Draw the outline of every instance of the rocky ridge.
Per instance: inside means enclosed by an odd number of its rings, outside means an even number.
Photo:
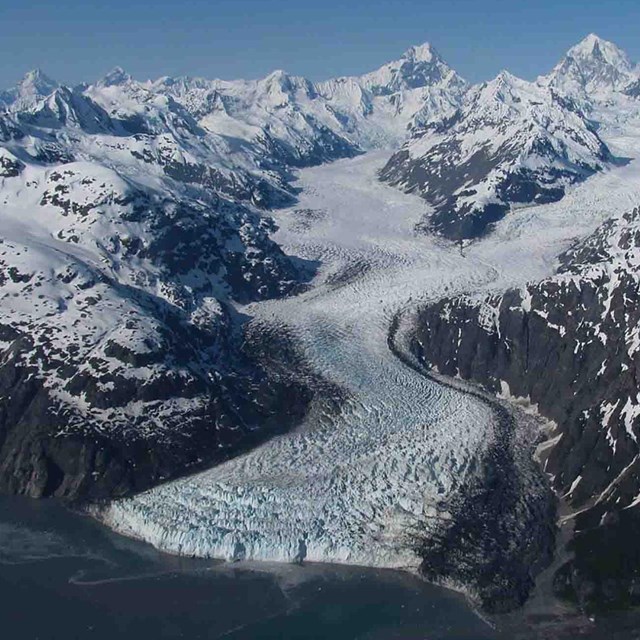
[[[640,209],[636,209],[608,222],[561,256],[557,274],[541,282],[485,297],[467,296],[441,300],[420,312],[413,348],[421,360],[446,375],[477,381],[491,391],[509,398],[523,398],[556,425],[544,459],[544,469],[551,476],[554,487],[570,507],[575,529],[571,547],[576,556],[556,574],[556,590],[590,608],[638,604],[637,541],[637,509],[640,493],[640,476],[638,440],[640,425],[640,401],[637,390],[640,325],[638,307],[640,239]]]

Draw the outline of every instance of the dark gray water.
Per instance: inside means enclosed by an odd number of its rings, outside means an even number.
[[[71,640],[82,639],[137,640],[173,638],[247,640],[261,639],[350,640],[426,639],[431,640],[488,640],[496,637],[491,628],[477,617],[458,595],[399,572],[323,565],[244,565],[176,558],[159,553],[147,545],[117,536],[91,520],[70,512],[55,502],[39,502],[16,498],[0,498],[0,635],[7,640]]]

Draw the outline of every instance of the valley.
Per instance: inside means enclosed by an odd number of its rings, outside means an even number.
[[[261,302],[246,308],[258,324],[282,329],[294,337],[314,371],[346,392],[346,400],[336,414],[317,407],[292,433],[277,437],[249,453],[213,469],[111,505],[99,516],[112,527],[171,552],[215,557],[289,561],[299,559],[418,569],[422,561],[413,536],[429,539],[445,529],[461,488],[472,484],[473,472],[496,438],[496,416],[487,405],[425,377],[404,365],[386,346],[392,320],[400,311],[403,329],[411,331],[411,312],[446,295],[499,291],[550,275],[561,250],[640,196],[640,174],[635,163],[595,178],[571,191],[562,203],[520,210],[499,225],[492,237],[460,250],[456,244],[415,232],[415,226],[426,205],[414,196],[405,196],[375,180],[386,156],[383,151],[302,171],[297,185],[303,188],[298,206],[276,213],[280,229],[275,238],[288,252],[323,264],[308,292],[276,301]],[[541,490],[537,479],[525,478],[522,502],[528,502]],[[309,210],[323,212],[300,230],[299,215]],[[531,459],[537,432],[522,437]],[[538,526],[533,513],[519,524],[524,528]]]
[[[639,419],[640,320],[637,315],[640,179],[640,69],[615,45],[592,34],[570,49],[549,74],[530,82],[503,71],[494,79],[471,86],[426,42],[372,72],[316,82],[278,70],[256,80],[212,80],[184,76],[138,81],[118,67],[92,84],[64,86],[36,70],[0,95],[0,492],[69,501],[114,530],[172,555],[246,563],[326,564],[401,570],[462,593],[477,610],[496,615],[548,597],[550,589],[583,612],[633,606],[638,600],[636,513],[640,504]],[[569,558],[551,577],[543,573],[555,557]],[[557,549],[560,523],[569,546]]]

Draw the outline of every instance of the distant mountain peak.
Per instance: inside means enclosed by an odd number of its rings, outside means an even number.
[[[523,96],[532,92],[534,88],[531,83],[516,76],[503,68],[495,78],[479,86],[469,94],[484,102],[488,102],[492,103],[496,101],[514,103],[520,102]]]
[[[631,69],[632,65],[626,53],[612,42],[605,40],[593,33],[591,33],[568,51],[567,56],[579,59],[591,59],[617,66],[620,66]]]
[[[502,69],[498,74],[490,83],[512,85],[516,85],[524,82],[523,80],[514,75],[506,69]]]
[[[466,82],[449,66],[431,44],[427,42],[421,45],[412,46],[397,60],[389,62],[378,69],[359,78],[362,85],[377,95],[387,95],[398,91],[451,83],[460,87],[466,86]]]
[[[99,80],[98,84],[105,87],[122,85],[131,81],[132,77],[127,73],[120,66],[116,66]]]
[[[422,43],[424,44],[412,46],[406,50],[402,57],[404,59],[410,59],[419,62],[430,62],[435,58],[440,59],[440,56],[433,46],[428,42]]]
[[[281,69],[276,69],[267,75],[261,82],[266,86],[270,88],[275,88],[278,90],[282,90],[287,91],[291,89],[292,81],[296,79],[293,78],[285,71]]]
[[[579,52],[589,53],[599,49],[601,45],[610,45],[612,44],[594,33],[590,33],[578,43],[569,50],[569,53],[581,53]]]
[[[18,85],[20,87],[35,87],[52,90],[58,86],[57,82],[53,80],[40,69],[36,68],[27,72]]]
[[[635,81],[640,74],[624,51],[613,43],[591,33],[570,49],[549,75],[540,79],[543,84],[548,84],[565,94],[583,97],[606,94],[612,91],[622,91]]]
[[[50,78],[41,69],[33,69],[25,74],[21,80],[14,88],[4,91],[0,91],[0,106],[4,106],[13,109],[26,109],[35,105],[38,101],[52,93],[55,89],[59,87],[59,83]]]

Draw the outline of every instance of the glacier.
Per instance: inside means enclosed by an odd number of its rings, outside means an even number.
[[[406,318],[423,303],[453,294],[477,295],[543,278],[553,272],[557,255],[612,214],[621,212],[640,197],[640,170],[636,160],[572,187],[561,202],[518,209],[499,223],[491,236],[462,249],[440,238],[415,233],[415,225],[429,207],[415,195],[401,193],[376,180],[389,152],[375,151],[365,155],[299,171],[297,186],[302,189],[297,205],[274,213],[280,228],[274,237],[288,252],[322,263],[311,288],[300,295],[241,306],[260,323],[287,331],[301,344],[312,368],[344,390],[345,399],[337,412],[318,402],[297,429],[221,465],[95,509],[95,515],[118,532],[145,540],[172,553],[239,560],[320,561],[415,569],[420,563],[418,539],[435,533],[449,522],[451,501],[474,473],[475,464],[496,438],[496,419],[491,407],[477,398],[424,376],[395,357],[387,345],[389,327],[400,310]],[[633,137],[611,141],[616,153],[637,148],[639,140]],[[412,322],[402,322],[401,334]]]

